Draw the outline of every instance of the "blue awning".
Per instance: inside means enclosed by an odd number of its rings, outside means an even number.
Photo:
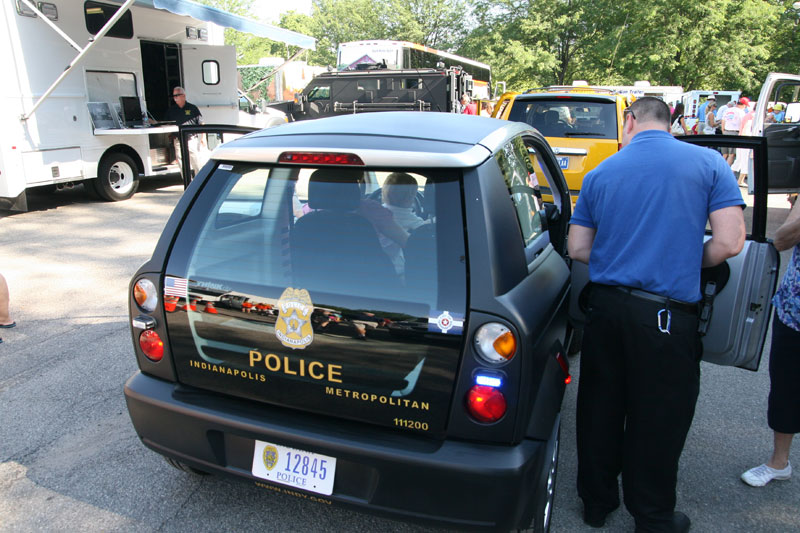
[[[317,40],[312,37],[272,25],[262,23],[233,14],[214,7],[205,6],[189,0],[136,0],[135,5],[165,10],[180,15],[188,16],[197,20],[214,23],[220,26],[233,29],[306,49],[315,49]]]

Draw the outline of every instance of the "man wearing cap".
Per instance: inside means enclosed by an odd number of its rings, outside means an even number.
[[[745,100],[748,105],[750,100],[743,96],[738,101],[732,100],[728,108],[724,113],[722,117],[722,129],[724,135],[739,135],[742,120],[745,114]],[[729,165],[733,165],[736,155],[735,148],[730,148],[722,147],[722,153]]]
[[[707,111],[706,111],[708,104],[712,101],[716,103],[716,97],[712,94],[707,97],[705,102],[700,105],[697,116],[698,120],[698,123],[702,124],[706,122],[706,115]],[[698,128],[698,131],[702,131],[702,129]]]
[[[186,94],[183,87],[177,86],[172,90],[173,105],[167,110],[166,121],[175,122],[177,126],[186,125],[199,125],[203,124],[203,120],[202,115],[198,107],[186,100]],[[199,155],[201,142],[197,135],[190,135],[187,140],[189,151],[191,168],[194,173],[198,172],[202,165]],[[173,145],[177,163],[182,166],[181,148],[178,136],[173,136]]]

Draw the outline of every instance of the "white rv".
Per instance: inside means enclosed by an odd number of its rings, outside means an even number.
[[[314,48],[314,38],[257,22],[186,0],[3,0],[0,5],[0,71],[5,77],[0,86],[0,209],[26,210],[26,189],[41,186],[61,187],[83,182],[88,191],[110,202],[130,197],[138,187],[138,175],[155,175],[179,171],[170,139],[179,129],[174,125],[164,125],[174,86],[185,86],[188,101],[198,106],[206,123],[234,125],[240,122],[235,50],[233,46],[223,46],[223,27],[230,27],[304,48]]]

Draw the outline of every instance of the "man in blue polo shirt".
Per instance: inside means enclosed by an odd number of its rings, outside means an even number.
[[[701,299],[700,268],[714,266],[741,252],[745,237],[742,196],[730,168],[718,152],[679,141],[671,137],[669,107],[659,99],[647,97],[635,101],[624,114],[622,149],[586,175],[571,223],[568,245],[570,257],[588,264],[591,283],[581,362],[577,418],[578,460],[578,492],[584,503],[584,522],[595,527],[603,527],[607,515],[619,506],[618,476],[621,472],[625,504],[635,519],[637,532],[687,532],[691,520],[675,508],[678,463],[692,419],[699,390],[699,361],[703,352],[698,329],[697,302]],[[703,241],[707,221],[711,228],[711,239]]]
[[[716,103],[716,98],[714,94],[712,94],[707,97],[706,101],[701,104],[698,110],[697,116],[698,122],[697,133],[700,134],[702,133],[704,124],[706,123],[707,108],[710,102]]]

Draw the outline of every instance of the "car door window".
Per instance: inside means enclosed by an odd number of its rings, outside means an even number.
[[[518,221],[524,244],[527,248],[543,231],[540,211],[542,204],[537,175],[522,137],[516,137],[502,148],[496,155],[497,162],[501,170],[515,208]]]
[[[788,191],[800,185],[800,81],[794,80],[777,80],[770,93],[769,102],[766,115],[764,119],[764,134],[767,139],[769,150],[769,160],[770,190],[775,191]]]

